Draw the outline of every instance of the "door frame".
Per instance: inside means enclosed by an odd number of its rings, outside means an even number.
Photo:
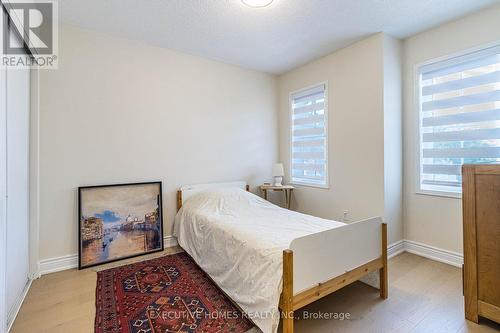
[[[28,221],[28,238],[29,242],[28,247],[29,262],[28,279],[29,277],[28,287],[31,281],[40,277],[39,260],[39,141],[39,71],[36,69],[30,69],[30,99],[29,103],[30,107],[29,150],[29,199],[28,206],[29,210]],[[3,165],[0,169],[0,195],[1,199],[0,210],[0,248],[0,294],[6,295],[6,270],[7,240],[6,199],[7,191],[6,187],[7,175],[6,169]],[[13,322],[8,323],[6,301],[5,297],[0,300],[0,332],[8,331]],[[0,135],[1,141],[6,142],[7,134],[6,111],[6,98],[4,98],[5,103],[0,106]],[[0,82],[0,93],[6,94],[6,69],[0,69],[0,74],[3,78]],[[0,161],[6,161],[7,155],[6,143],[0,146]]]
[[[39,79],[40,73],[39,69],[31,68],[30,73],[30,112],[29,165],[29,278],[33,280],[40,277],[39,252],[39,210],[40,205],[39,200],[40,178],[39,174],[40,170],[40,128],[39,105]]]
[[[30,109],[29,118],[29,169],[28,182],[29,186],[28,219],[28,254],[29,260],[28,279],[29,277],[28,288],[31,284],[31,281],[40,277],[39,260],[39,186],[40,156],[39,158],[40,146],[39,87],[39,78],[40,74],[39,70],[35,68],[30,68],[30,98],[29,105]],[[0,294],[5,296],[0,301],[0,333],[7,332],[13,323],[8,323],[6,300],[6,285],[7,281],[6,276],[7,235],[6,202],[7,190],[6,186],[7,180],[7,171],[5,165],[0,167],[0,245],[0,289]],[[0,69],[0,76],[4,78],[0,81],[0,94],[4,94],[4,102],[0,107],[0,139],[6,144],[0,144],[0,161],[7,161],[7,147],[6,143],[7,133],[7,97],[6,95],[7,69]],[[9,0],[3,0],[1,6],[1,24],[8,16],[7,7],[10,5]],[[32,52],[25,43],[25,48],[28,53]]]
[[[39,80],[40,72],[38,68],[30,68],[30,99],[29,150],[29,201],[28,205],[29,209],[29,213],[28,217],[29,221],[28,231],[29,247],[28,251],[29,255],[29,278],[33,280],[40,277],[39,258],[39,190],[39,178],[40,160],[39,156],[40,148],[40,128],[39,105]],[[13,20],[17,20],[17,17],[11,17],[8,13],[8,6],[10,9],[10,4],[9,0],[2,0],[2,19],[9,17]],[[24,42],[24,48],[27,53],[33,55],[34,50],[30,49],[28,45]],[[5,253],[0,252],[0,258],[5,258],[7,249],[3,249]],[[4,229],[5,236],[0,229],[0,240],[7,235]],[[6,139],[6,133],[0,133]],[[2,127],[6,131],[6,123]],[[6,118],[6,104],[4,110]],[[5,178],[1,178],[6,180],[6,173]],[[5,293],[5,290],[0,289]]]
[[[0,166],[0,245],[0,295],[4,295],[0,300],[0,332],[3,332],[7,330],[7,319],[6,294],[6,249],[7,239],[6,226],[7,222],[6,217],[6,197],[7,193],[6,184],[7,180],[6,165],[7,152],[6,141],[7,136],[6,125],[6,107],[7,99],[3,98],[4,103],[0,107],[0,142],[4,142],[0,146],[0,161],[5,161],[4,165]],[[6,97],[6,69],[0,69],[0,75],[3,77],[0,80],[0,94]]]
[[[29,286],[31,281],[40,277],[39,260],[39,188],[40,156],[39,158],[40,146],[39,85],[40,70],[31,67],[30,72],[30,99],[29,104],[30,108],[29,133],[29,198],[28,233],[29,246],[28,250],[29,260],[29,271],[28,269]],[[4,165],[0,167],[0,279],[0,295],[6,295],[6,280],[7,231],[6,206],[7,192],[6,186],[7,180],[7,171]],[[7,114],[7,98],[3,98],[4,103],[0,104],[0,141],[6,144],[0,144],[0,161],[6,161],[7,155],[7,147],[6,143],[7,133],[7,124],[6,120]],[[6,297],[0,298],[0,333],[7,332],[10,327],[8,327],[7,317]],[[7,70],[0,68],[0,93],[7,97],[6,92]],[[6,7],[4,5],[8,3],[2,1],[1,22],[7,17]]]

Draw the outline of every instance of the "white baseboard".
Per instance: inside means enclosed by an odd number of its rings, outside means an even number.
[[[43,275],[56,272],[74,268],[78,266],[78,254],[72,254],[74,255],[69,255],[41,260],[39,265],[40,269],[40,274],[38,275]]]
[[[47,274],[61,271],[78,267],[78,254],[72,254],[59,257],[52,258],[41,260],[39,264],[40,269],[39,276]],[[164,239],[164,246],[165,248],[177,246],[178,245],[177,240],[174,236],[165,236]]]
[[[414,241],[406,240],[400,240],[388,246],[388,257],[391,258],[405,251],[437,261],[452,265],[457,267],[461,267],[463,263],[463,255],[458,253],[438,248]],[[78,254],[69,255],[41,260],[39,265],[40,269],[40,275],[43,275],[78,267]],[[171,236],[164,237],[164,245],[166,248],[173,247],[178,245],[176,237]]]
[[[7,333],[9,332],[15,320],[24,301],[30,288],[32,283],[32,279],[29,279],[26,284],[21,295],[19,296],[14,305],[7,315]]]
[[[391,258],[403,252],[404,252],[404,240],[400,240],[396,242],[389,245],[388,246],[388,258]]]
[[[408,240],[404,240],[404,251],[411,253],[434,260],[458,267],[462,267],[463,261],[463,254],[458,253],[442,249],[436,247],[413,241]]]
[[[178,246],[177,238],[173,236],[167,236],[165,237],[164,238],[164,247],[166,248]]]

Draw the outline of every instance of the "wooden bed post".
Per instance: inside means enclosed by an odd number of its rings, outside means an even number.
[[[245,187],[246,191],[249,192],[250,190],[250,186],[247,184]]]
[[[380,291],[380,297],[384,299],[388,299],[388,270],[387,247],[387,224],[382,222],[382,259],[383,267],[379,269]]]
[[[294,329],[293,301],[293,251],[287,249],[283,251],[283,287],[281,305],[281,312],[283,327],[283,333],[293,333]]]
[[[182,192],[183,191],[179,190],[177,192],[177,212],[182,206]]]

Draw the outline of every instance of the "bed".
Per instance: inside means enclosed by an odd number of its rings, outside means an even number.
[[[283,333],[293,333],[293,312],[375,271],[379,271],[380,283],[380,297],[388,298],[387,271],[387,225],[378,217],[347,224],[315,217],[281,208],[249,192],[245,181],[184,186],[177,192],[177,204],[178,212],[175,218],[174,233],[180,245],[228,296],[235,302],[264,333],[276,333],[280,318],[283,322]]]

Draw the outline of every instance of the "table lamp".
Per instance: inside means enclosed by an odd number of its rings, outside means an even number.
[[[272,171],[272,175],[274,178],[274,186],[282,186],[282,184],[284,173],[284,168],[282,163],[277,163],[273,165]]]

